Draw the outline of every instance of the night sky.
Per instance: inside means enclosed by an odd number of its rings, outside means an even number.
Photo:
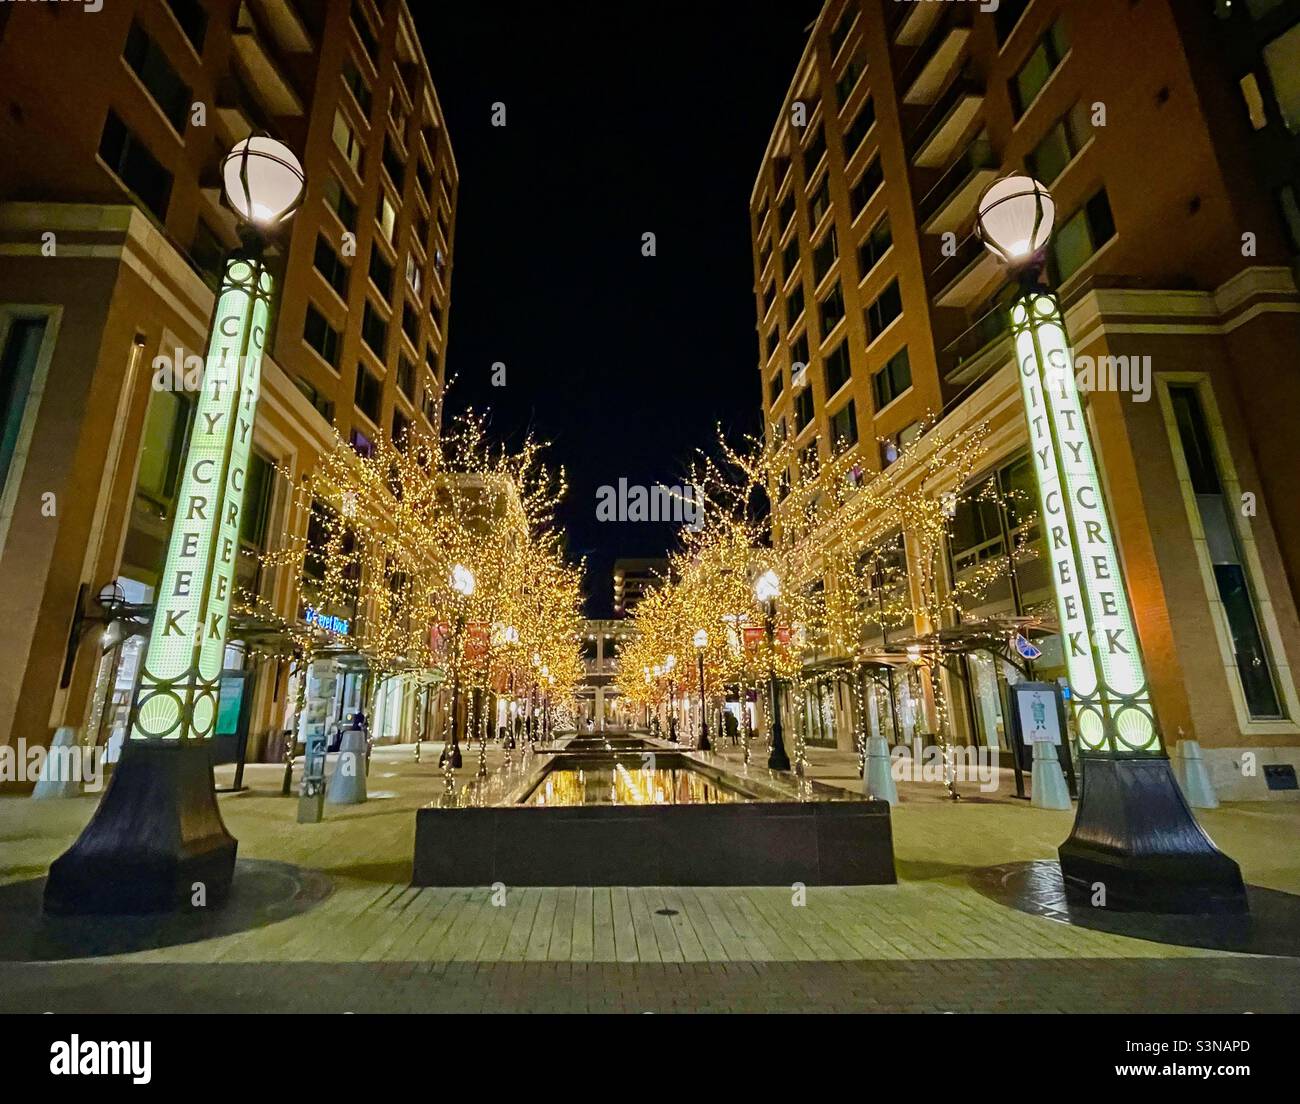
[[[448,349],[449,415],[469,405],[490,411],[493,433],[512,441],[529,429],[553,444],[549,457],[568,471],[571,493],[561,515],[572,559],[588,558],[588,614],[610,616],[610,567],[615,556],[661,555],[672,546],[674,525],[599,522],[595,515],[597,488],[625,478],[632,484],[677,483],[695,449],[713,442],[718,421],[731,432],[758,430],[760,400],[747,205],[763,152],[821,0],[784,0],[780,3],[534,3],[413,4],[460,172]],[[642,257],[642,234],[656,234],[657,257]],[[491,126],[492,104],[505,103],[507,126]],[[491,385],[493,362],[506,365],[506,387]]]

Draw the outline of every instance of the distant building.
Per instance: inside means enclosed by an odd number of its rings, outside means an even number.
[[[646,591],[656,586],[668,571],[668,559],[661,558],[622,558],[615,560],[613,567],[613,610],[616,618],[627,616]]]
[[[577,720],[579,732],[584,731],[589,720],[594,731],[630,728],[642,715],[623,702],[615,685],[617,670],[617,650],[634,635],[626,623],[616,620],[589,620],[584,623],[581,650],[585,674],[577,690]]]

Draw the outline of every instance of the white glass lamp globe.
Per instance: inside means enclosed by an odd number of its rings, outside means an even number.
[[[240,218],[259,227],[272,227],[283,221],[295,210],[305,188],[305,177],[298,159],[284,144],[265,136],[252,136],[234,145],[222,163],[222,177],[228,201]]]
[[[468,597],[474,593],[476,583],[473,572],[467,567],[457,563],[452,569],[450,581],[453,589],[463,596]]]
[[[1024,174],[1013,174],[994,181],[982,195],[978,206],[977,233],[987,248],[1009,265],[1021,265],[1028,261],[1046,245],[1054,225],[1055,205],[1049,192],[1041,183]]]
[[[693,637],[694,646],[699,649],[705,648],[708,643],[708,635],[706,630],[702,629],[696,631]]]
[[[769,569],[759,576],[754,585],[755,596],[759,602],[768,602],[780,597],[781,591],[779,578],[774,571]]]

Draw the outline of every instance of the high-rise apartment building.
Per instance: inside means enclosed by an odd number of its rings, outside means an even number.
[[[254,460],[240,538],[239,583],[286,619],[303,618],[315,599],[262,559],[287,533],[307,530],[290,493],[338,433],[362,453],[380,436],[438,432],[458,177],[443,117],[410,11],[400,0],[113,0],[104,4],[7,4],[0,6],[0,141],[0,360],[4,375],[0,479],[0,611],[9,636],[0,684],[0,740],[45,743],[56,726],[72,725],[100,744],[122,736],[168,536],[195,393],[180,383],[185,356],[203,356],[222,256],[239,243],[236,218],[223,199],[218,168],[225,151],[251,133],[269,133],[293,149],[306,172],[305,200],[272,246],[277,296],[254,441]],[[249,680],[238,720],[257,745],[283,725],[289,692],[286,670],[271,663]],[[360,675],[343,668],[337,680],[339,709],[356,708]],[[226,662],[232,672],[252,669],[236,631]]]
[[[988,439],[988,468],[971,486],[934,487],[960,495],[946,567],[948,587],[1024,538],[1032,549],[1041,539],[1031,521],[977,504],[973,492],[988,479],[1005,492],[1034,487],[1006,309],[1017,286],[973,233],[978,197],[1003,172],[1026,171],[1051,189],[1057,212],[1046,268],[1063,301],[1076,358],[1126,370],[1127,389],[1099,386],[1087,395],[1091,429],[1108,489],[1166,741],[1198,738],[1222,793],[1243,797],[1275,793],[1259,763],[1274,763],[1278,780],[1300,761],[1300,704],[1293,675],[1300,658],[1300,517],[1288,448],[1300,399],[1300,303],[1293,268],[1297,244],[1286,226],[1295,204],[1283,170],[1262,176],[1260,147],[1295,149],[1300,4],[1186,5],[1165,0],[1003,0],[997,4],[828,0],[814,26],[763,158],[750,202],[762,401],[769,437],[792,442],[800,468],[814,474],[833,456],[848,456],[850,481],[868,481],[937,421],[947,435],[978,424]],[[1008,752],[1000,689],[1007,673],[989,657],[963,657],[962,679],[946,677],[958,737]],[[923,695],[909,675],[893,691],[867,686],[868,721],[902,742],[926,728]],[[813,685],[806,704],[809,741],[851,746],[849,693],[842,674]],[[980,613],[1021,614],[1051,610],[1051,584],[1041,555],[992,592]],[[1037,675],[1064,676],[1059,640],[1048,639]]]
[[[613,584],[613,609],[615,618],[624,617],[632,610],[647,591],[659,585],[664,579],[668,570],[668,559],[661,557],[645,557],[641,558],[619,558],[614,561],[612,574]]]

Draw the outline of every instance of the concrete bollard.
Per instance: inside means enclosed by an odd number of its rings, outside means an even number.
[[[892,761],[888,744],[883,736],[874,735],[868,738],[866,746],[864,778],[863,783],[865,794],[871,799],[887,801],[891,807],[897,805],[899,800],[895,781],[892,772]]]
[[[1177,742],[1173,763],[1175,775],[1189,805],[1194,808],[1212,809],[1220,806],[1198,741],[1183,739]]]
[[[1034,742],[1031,781],[1031,803],[1034,807],[1052,809],[1070,809],[1072,805],[1056,745],[1045,742]]]
[[[39,800],[76,797],[81,796],[81,776],[83,763],[75,726],[60,726],[56,731],[41,768],[40,776],[31,795],[33,799]],[[73,765],[72,760],[74,756],[79,760]]]
[[[336,765],[328,783],[325,799],[327,803],[340,805],[362,803],[367,800],[366,785],[366,734],[360,729],[350,728],[343,731]]]

